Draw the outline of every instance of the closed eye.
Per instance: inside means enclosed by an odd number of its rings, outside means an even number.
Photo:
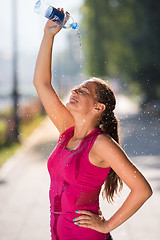
[[[84,93],[89,94],[89,91],[87,87],[86,86],[82,86],[79,90],[79,92],[83,93],[86,94]],[[84,91],[84,89],[85,89],[85,90]]]
[[[79,90],[79,93],[82,94],[89,94],[87,92],[83,90]]]

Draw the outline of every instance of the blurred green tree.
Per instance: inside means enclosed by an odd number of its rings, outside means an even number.
[[[84,34],[85,62],[87,73],[90,75],[102,77],[106,76],[111,77],[119,77],[131,83],[137,82],[141,89],[148,99],[155,99],[160,98],[160,30],[159,26],[160,18],[160,1],[150,0],[100,0],[102,1],[94,0],[85,0],[82,10],[83,16],[82,24],[84,29]]]

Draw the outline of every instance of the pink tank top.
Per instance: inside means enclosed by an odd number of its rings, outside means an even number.
[[[75,150],[70,150],[66,149],[66,145],[72,137],[74,133],[74,126],[62,133],[58,141],[57,145],[51,154],[48,160],[48,164],[47,164],[51,182],[50,183],[50,189],[49,193],[50,201],[51,223],[51,232],[54,230],[56,233],[56,225],[55,214],[61,214],[72,213],[77,210],[84,209],[91,211],[96,214],[98,214],[99,204],[99,194],[102,186],[104,182],[108,175],[110,168],[102,168],[94,166],[89,160],[88,156],[91,149],[96,139],[99,134],[105,134],[100,128],[96,128],[86,136]]]

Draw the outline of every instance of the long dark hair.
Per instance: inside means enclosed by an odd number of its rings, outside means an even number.
[[[96,100],[101,103],[105,104],[106,107],[101,116],[101,118],[99,122],[99,127],[105,132],[109,135],[119,144],[120,144],[119,140],[118,125],[118,120],[113,111],[114,111],[116,103],[116,99],[114,94],[112,90],[107,83],[102,80],[98,78],[92,78],[92,83],[93,81],[96,85],[96,90],[95,88],[96,96]],[[105,196],[108,202],[114,202],[113,198],[115,194],[118,194],[118,190],[121,191],[123,187],[123,183],[119,176],[115,173],[113,169],[111,167],[111,169],[104,184],[104,189],[102,193],[103,199]]]

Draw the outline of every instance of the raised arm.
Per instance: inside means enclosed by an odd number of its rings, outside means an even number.
[[[38,94],[45,109],[48,115],[60,133],[60,134],[70,127],[74,125],[74,119],[72,115],[69,111],[63,104],[59,98],[53,87],[51,83],[51,66],[52,52],[52,48],[54,40],[55,35],[59,32],[61,28],[54,22],[50,20],[48,20],[45,27],[42,41],[37,59],[35,69],[34,78],[33,82]]]

